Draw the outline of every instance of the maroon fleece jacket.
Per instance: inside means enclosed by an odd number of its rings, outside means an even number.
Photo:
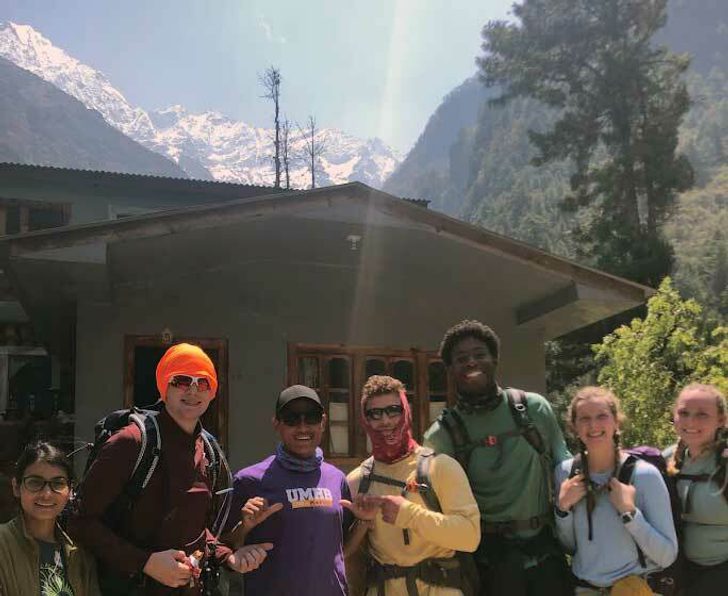
[[[114,532],[103,522],[102,515],[121,493],[132,472],[141,448],[141,433],[137,425],[131,424],[112,436],[102,448],[86,476],[78,509],[69,521],[69,534],[100,560],[100,567],[106,568],[122,577],[128,577],[141,573],[151,553],[172,549],[183,550],[189,555],[198,550],[205,552],[205,544],[215,540],[206,527],[209,521],[212,495],[200,425],[192,435],[188,434],[163,410],[158,417],[162,449],[160,461],[148,484],[136,501],[123,523],[123,537]],[[176,592],[147,578],[147,594],[171,594]],[[223,560],[232,551],[221,545],[216,545],[216,559]]]

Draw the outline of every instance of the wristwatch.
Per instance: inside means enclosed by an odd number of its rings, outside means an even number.
[[[635,519],[636,515],[636,510],[632,510],[632,511],[625,512],[620,515],[620,516],[622,523],[626,524],[631,522]]]
[[[564,518],[568,516],[570,513],[570,511],[564,511],[560,509],[559,508],[559,507],[555,505],[554,508],[554,512],[556,516],[560,518]]]

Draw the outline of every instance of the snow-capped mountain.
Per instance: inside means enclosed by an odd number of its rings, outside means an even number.
[[[209,176],[217,180],[264,185],[271,185],[274,180],[272,153],[272,130],[264,128],[257,128],[215,112],[193,114],[178,105],[149,113],[130,104],[103,74],[68,55],[30,26],[0,22],[0,56],[33,73],[79,100],[88,108],[98,111],[109,124],[148,148],[171,158],[191,176],[197,178]],[[320,160],[320,170],[317,174],[317,185],[334,184],[357,180],[378,188],[402,160],[397,153],[378,139],[358,139],[336,129],[322,129],[320,133],[325,140],[326,149]],[[294,159],[291,165],[291,186],[307,187],[309,178],[304,164]],[[294,157],[303,150],[304,141],[299,131],[291,131],[290,154]]]

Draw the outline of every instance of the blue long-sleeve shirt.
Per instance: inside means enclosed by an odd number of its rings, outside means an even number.
[[[572,570],[577,577],[599,587],[606,587],[629,575],[641,575],[669,566],[677,556],[678,546],[668,491],[658,470],[647,462],[639,461],[635,464],[632,482],[636,490],[635,503],[637,510],[634,520],[626,524],[622,522],[619,513],[610,501],[606,491],[597,494],[595,508],[592,513],[593,539],[589,540],[586,507],[586,499],[582,499],[565,518],[556,517],[556,526],[558,537],[567,550],[573,553]],[[555,485],[557,496],[562,482],[568,478],[573,460],[569,459],[561,463],[555,470]],[[608,482],[611,473],[590,474],[592,480],[598,485]],[[640,566],[637,544],[645,554],[646,568]]]

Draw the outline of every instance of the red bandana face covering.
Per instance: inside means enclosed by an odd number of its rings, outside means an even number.
[[[375,460],[387,463],[392,463],[402,458],[416,449],[419,445],[412,437],[412,417],[409,403],[404,392],[400,392],[400,401],[403,408],[403,413],[393,430],[388,430],[386,434],[394,433],[398,440],[391,443],[387,442],[382,431],[373,429],[370,422],[364,414],[367,400],[362,400],[361,407],[361,414],[365,430],[372,444],[372,454]]]

